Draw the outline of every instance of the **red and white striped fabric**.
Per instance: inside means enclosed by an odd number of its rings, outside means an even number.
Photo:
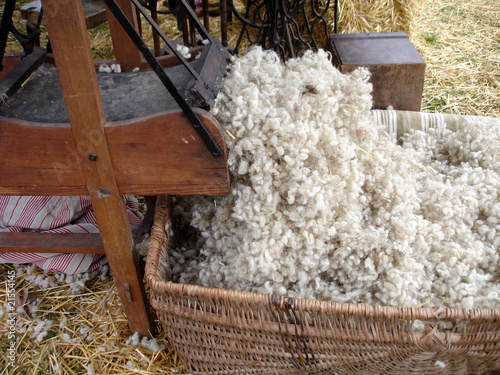
[[[21,232],[28,231],[48,233],[99,233],[97,223],[89,196],[0,196],[0,232]],[[94,271],[107,262],[106,257],[100,254],[70,254],[48,253],[0,253],[0,263],[34,263],[45,271],[54,271],[71,274]],[[129,221],[132,228],[137,228],[141,225],[143,216],[138,210],[138,200],[132,196],[124,196]]]

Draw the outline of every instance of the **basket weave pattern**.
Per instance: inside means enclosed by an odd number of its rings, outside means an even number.
[[[169,247],[170,237],[164,227],[172,228],[168,197],[158,197],[155,219],[151,234],[146,269],[146,278],[151,290],[151,303],[169,339],[186,367],[195,374],[468,374],[500,374],[500,309],[402,308],[328,302],[204,287],[170,282]]]

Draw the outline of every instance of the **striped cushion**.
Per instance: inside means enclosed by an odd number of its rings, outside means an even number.
[[[97,221],[88,196],[0,196],[0,232],[21,232],[26,231],[52,233],[98,233]],[[107,262],[106,257],[100,254],[69,254],[47,253],[0,253],[0,263],[34,263],[45,271],[54,271],[71,274],[94,271]],[[131,196],[124,196],[129,221],[132,228],[138,228],[142,222],[142,215],[138,210],[138,202],[136,198]]]

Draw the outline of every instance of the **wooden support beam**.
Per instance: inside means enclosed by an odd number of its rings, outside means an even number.
[[[102,242],[101,237],[99,233],[59,233],[55,234],[51,233],[22,232],[20,233],[0,233],[0,253],[5,252],[25,252],[48,253],[82,253],[103,254],[105,253]]]
[[[79,154],[79,161],[96,216],[108,261],[132,331],[136,331],[143,335],[152,334],[153,326],[148,307],[142,276],[134,249],[134,245],[124,203],[117,186],[104,130],[104,126],[106,121],[95,70],[81,0],[41,0],[47,17],[47,27],[53,50],[74,139],[76,145],[87,152]]]
[[[142,56],[140,52],[133,43],[128,35],[114,16],[110,10],[106,7],[110,31],[115,55],[115,59],[117,63],[123,64],[141,62],[142,60]],[[138,23],[139,21],[134,7],[130,0],[115,0],[136,30],[139,30]]]
[[[105,135],[114,168],[114,174],[121,194],[154,195],[160,194],[179,195],[203,194],[210,195],[226,195],[229,191],[229,174],[227,166],[227,152],[222,132],[213,116],[202,110],[194,109],[224,153],[221,157],[214,158],[180,109],[174,109],[131,120],[107,123],[105,130]],[[0,195],[87,195],[86,182],[79,162],[80,158],[88,158],[89,147],[87,143],[75,143],[70,125],[63,123],[36,123],[0,116]],[[102,141],[102,136],[95,132],[90,135],[91,146]]]

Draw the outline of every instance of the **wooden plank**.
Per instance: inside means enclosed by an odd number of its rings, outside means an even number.
[[[107,21],[108,19],[105,5],[103,0],[82,0],[84,12],[86,23],[87,29],[93,28]]]
[[[108,21],[113,45],[116,62],[123,64],[138,62],[142,62],[142,55],[130,39],[127,33],[123,29],[110,10],[106,6],[108,17]],[[137,15],[132,3],[128,0],[115,0],[134,27],[138,30],[138,22]]]
[[[229,173],[227,167],[227,152],[221,131],[218,127],[216,120],[204,110],[195,110],[216,142],[221,146],[223,153],[221,157],[215,158],[211,153],[182,112],[173,110],[131,121],[111,123],[106,126],[106,134],[114,167],[116,179],[122,194],[131,193],[145,195],[155,195],[159,194],[180,195],[205,194],[210,195],[226,195],[229,190]]]
[[[120,64],[122,72],[131,72],[135,69],[138,68],[140,71],[151,70],[149,63],[143,59],[139,62],[124,62]],[[167,55],[159,56],[157,59],[163,68],[167,68],[182,64],[176,56],[172,54]],[[95,60],[94,65],[97,72],[103,63],[104,64],[111,65],[117,62],[114,60]],[[190,52],[192,57],[188,61],[194,60],[197,55],[203,50],[203,46],[198,46],[191,49]],[[54,63],[54,58],[52,53],[48,53],[46,58],[46,62],[50,63]],[[3,72],[3,70],[0,74],[0,79]],[[20,61],[20,55],[19,58]]]
[[[0,83],[0,98],[5,99],[9,97],[15,93],[38,67],[43,63],[46,54],[46,50],[40,47],[34,47],[33,52],[25,57],[21,62],[12,69],[9,73]],[[2,101],[0,101],[0,105],[2,105]]]
[[[154,28],[152,28],[153,39],[154,51],[155,56],[157,57],[161,56],[162,53],[161,48],[161,39],[159,35],[159,34],[154,31]],[[147,6],[151,14],[151,18],[158,24],[158,17],[157,4],[158,0],[151,0]]]
[[[80,158],[87,159],[90,152],[107,138],[117,183],[121,194],[154,195],[158,194],[181,195],[199,194],[224,195],[229,191],[229,173],[227,167],[227,152],[221,131],[216,120],[203,110],[195,110],[213,137],[223,149],[224,155],[218,158],[214,158],[181,111],[177,109],[163,112],[127,121],[108,123],[105,128],[105,136],[93,130],[87,138],[76,144],[69,124],[52,124],[34,123],[0,116],[0,195],[87,195],[87,188],[80,164]]]
[[[21,233],[0,233],[0,253],[5,252],[25,252],[48,253],[82,253],[105,254],[100,234],[98,233],[69,233],[59,234],[47,233],[23,232]]]
[[[116,184],[104,132],[105,117],[96,75],[81,2],[77,0],[41,0],[45,10],[50,2],[53,11],[47,12],[47,27],[52,46],[76,145],[84,145],[89,148],[87,157],[80,155],[80,163],[97,220],[109,264],[132,331],[136,331],[143,335],[150,335],[154,329],[142,280],[142,273],[139,268],[125,206]],[[91,143],[92,138],[101,140]]]
[[[33,123],[4,117],[0,117],[0,173],[0,195],[87,195],[87,190],[79,161],[80,157],[69,124],[53,124]],[[83,144],[79,149],[82,153],[89,150]]]

